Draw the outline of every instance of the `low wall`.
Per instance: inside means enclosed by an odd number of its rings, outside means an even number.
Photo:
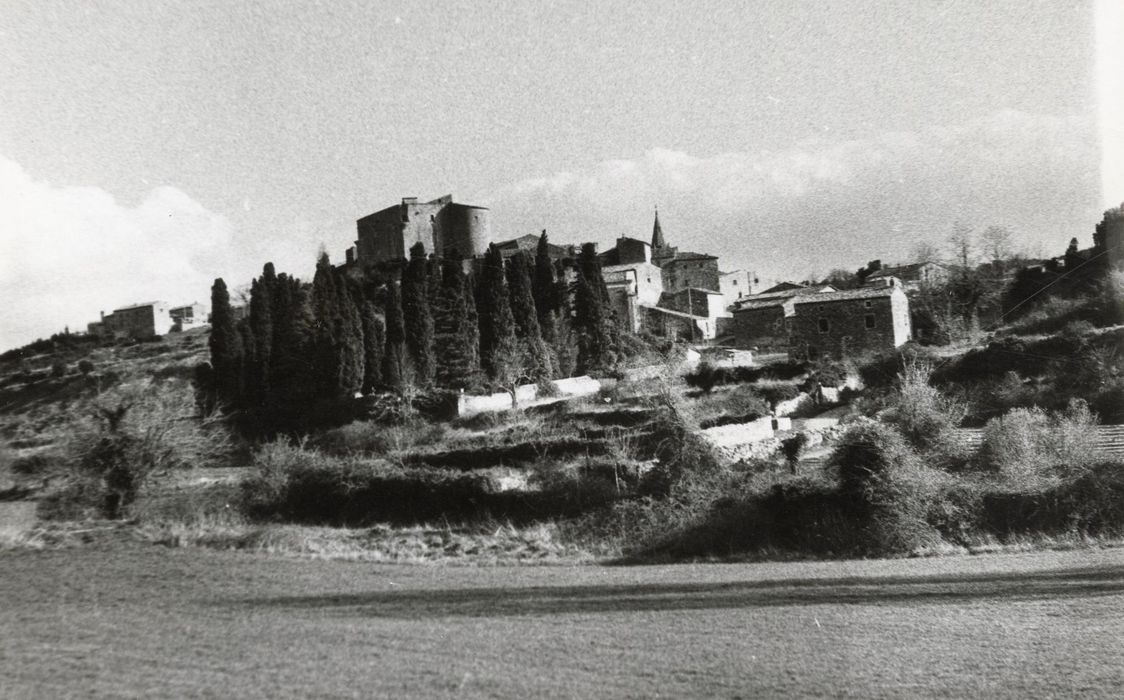
[[[539,398],[539,386],[532,384],[518,386],[515,390],[516,398],[520,407],[540,405],[568,398],[596,394],[601,388],[601,383],[587,376],[582,376],[551,381],[555,388],[555,396]],[[457,403],[457,416],[468,416],[483,413],[509,410],[514,407],[511,394],[506,391],[480,396],[460,394]]]

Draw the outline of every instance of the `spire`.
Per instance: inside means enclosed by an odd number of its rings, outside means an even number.
[[[663,249],[666,245],[662,230],[658,216],[658,204],[655,210],[655,216],[651,244],[653,251]]]

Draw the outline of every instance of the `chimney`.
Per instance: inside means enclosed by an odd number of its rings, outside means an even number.
[[[345,259],[347,264],[354,264],[355,260],[355,255],[356,251],[355,247],[350,247],[345,250]]]
[[[104,311],[101,311],[100,314],[101,321],[104,322],[105,318],[105,314]]]
[[[402,197],[402,206],[411,205],[417,205],[418,197]]]

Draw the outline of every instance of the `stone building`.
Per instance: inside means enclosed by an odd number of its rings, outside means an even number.
[[[789,354],[798,358],[811,358],[823,356],[844,357],[868,351],[888,350],[899,346],[911,339],[912,333],[908,298],[900,282],[892,278],[885,285],[793,297],[794,314],[785,320],[788,326]]]
[[[906,292],[912,292],[939,285],[947,282],[951,274],[950,268],[942,263],[930,261],[885,267],[876,270],[866,277],[864,285],[869,286],[884,286],[891,277],[900,280]]]
[[[664,287],[666,291],[672,292],[691,287],[696,288],[720,291],[722,274],[719,270],[717,257],[709,254],[686,251],[681,251],[676,247],[668,245],[664,236],[657,211],[654,218],[651,246],[652,262],[663,270]]]
[[[135,304],[119,308],[107,315],[102,312],[100,321],[88,325],[88,330],[91,334],[106,335],[116,338],[132,338],[141,339],[164,335],[171,331],[174,322],[169,312],[168,303],[156,301]]]
[[[741,300],[735,304],[730,325],[734,338],[735,347],[746,349],[755,349],[762,353],[789,352],[788,327],[785,322],[795,314],[795,299],[802,296],[835,292],[834,288],[829,285],[806,286],[789,283],[782,283],[765,292]]]
[[[168,313],[172,319],[174,324],[178,324],[181,329],[185,329],[197,327],[204,325],[208,322],[207,312],[205,307],[196,301],[191,304],[170,308]]]
[[[450,194],[428,202],[418,202],[417,197],[403,198],[400,204],[389,207],[357,220],[358,236],[354,253],[348,252],[348,262],[356,262],[365,267],[381,263],[407,259],[411,246],[420,241],[425,247],[427,254],[439,253],[447,257],[471,258],[483,255],[492,241],[490,210],[484,207],[454,203]]]

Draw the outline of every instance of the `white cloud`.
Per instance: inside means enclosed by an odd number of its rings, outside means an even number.
[[[650,230],[652,205],[659,203],[664,230],[673,245],[721,254],[724,267],[742,267],[796,277],[837,267],[856,267],[871,258],[902,260],[919,239],[943,242],[957,220],[979,228],[998,223],[1011,227],[1027,245],[1063,249],[1072,235],[1087,243],[1099,214],[1098,150],[1094,123],[1090,119],[1029,114],[1007,110],[962,124],[909,132],[894,132],[867,139],[831,142],[820,139],[778,152],[735,152],[703,157],[657,147],[636,159],[606,161],[583,172],[568,172],[521,181],[480,198],[492,205],[497,237],[513,236],[546,227],[558,243],[592,239],[608,246],[617,235],[646,237]]]
[[[112,195],[96,187],[59,187],[35,180],[16,163],[0,155],[0,251],[0,293],[6,301],[0,331],[0,348],[13,347],[61,330],[67,324],[73,330],[84,330],[86,322],[97,319],[99,312],[134,302],[160,299],[173,303],[206,302],[215,270],[222,269],[234,231],[228,218],[210,211],[173,186],[155,187],[140,204],[130,207],[117,202]]]

